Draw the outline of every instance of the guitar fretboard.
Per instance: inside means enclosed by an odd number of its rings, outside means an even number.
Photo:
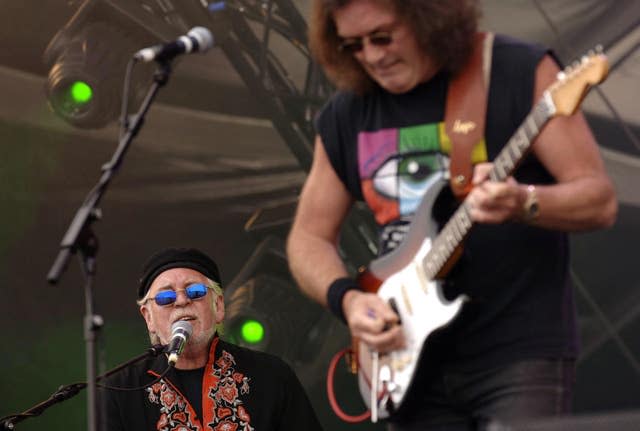
[[[492,181],[504,181],[510,176],[524,157],[542,128],[554,114],[555,108],[551,99],[546,94],[536,105],[493,162],[493,168],[488,175]],[[459,207],[435,239],[429,251],[422,262],[425,273],[429,279],[434,279],[451,257],[456,249],[467,235],[473,225],[466,199]]]

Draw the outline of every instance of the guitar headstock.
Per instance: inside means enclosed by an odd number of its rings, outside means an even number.
[[[555,115],[572,115],[577,109],[583,99],[591,87],[600,83],[606,79],[609,69],[608,60],[599,47],[596,51],[590,51],[587,55],[583,56],[581,60],[568,67],[563,71],[558,73],[558,79],[548,90],[556,109]]]

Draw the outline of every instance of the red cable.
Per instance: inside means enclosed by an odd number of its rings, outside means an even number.
[[[359,423],[370,418],[371,414],[369,410],[358,416],[347,415],[339,406],[335,397],[333,380],[338,361],[350,350],[346,348],[335,354],[330,363],[327,375],[327,393],[330,405],[336,415],[345,422],[350,423]]]

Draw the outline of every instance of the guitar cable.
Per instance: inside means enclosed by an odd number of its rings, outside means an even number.
[[[330,362],[327,374],[327,394],[330,406],[336,415],[342,420],[347,423],[359,423],[371,418],[371,411],[367,410],[362,414],[355,416],[345,413],[339,405],[335,396],[334,379],[336,369],[339,361],[342,357],[351,352],[351,348],[345,348],[334,355]],[[378,397],[378,402],[384,397],[387,392],[385,388]],[[371,386],[371,384],[368,380],[369,386]]]

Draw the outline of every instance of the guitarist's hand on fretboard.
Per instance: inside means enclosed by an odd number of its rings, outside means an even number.
[[[489,178],[489,174],[493,167],[493,163],[482,163],[475,166],[473,182],[474,186],[472,190],[466,198],[466,203],[473,221],[479,223],[492,223],[496,224],[511,220],[522,220],[523,209],[527,196],[526,186],[517,183],[513,177],[508,177],[505,182],[493,181]]]
[[[397,315],[390,306],[377,295],[356,290],[350,290],[343,298],[343,308],[352,336],[360,340],[373,350],[383,353],[403,348],[406,344],[401,327],[398,323],[399,319]]]

